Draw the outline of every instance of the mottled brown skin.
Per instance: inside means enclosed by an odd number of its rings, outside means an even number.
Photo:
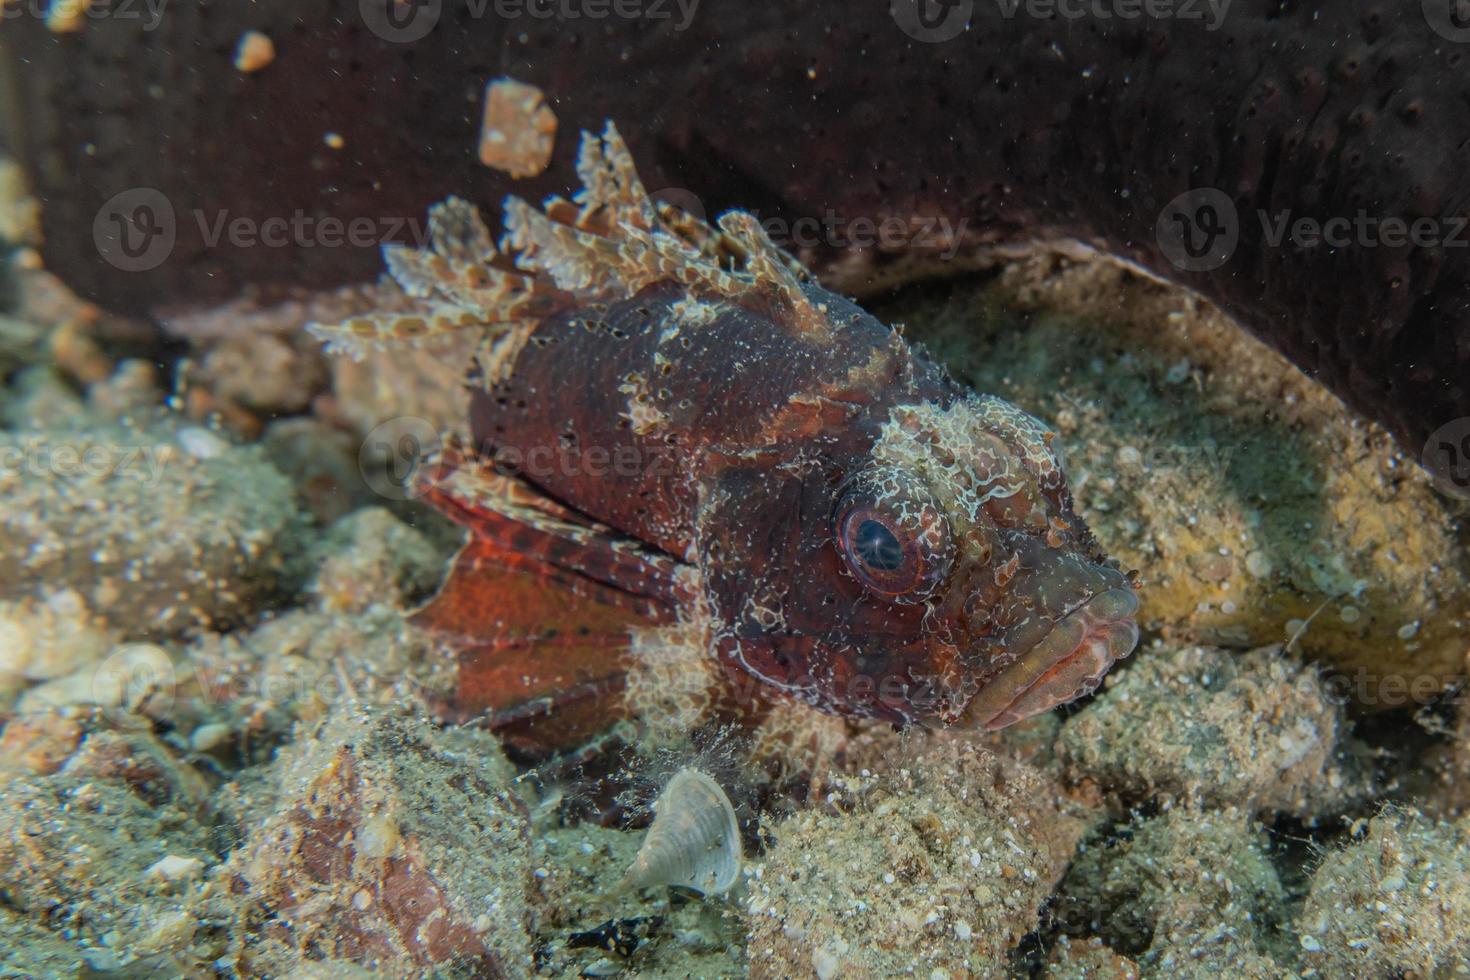
[[[926,663],[922,606],[899,607],[873,600],[843,569],[831,536],[832,505],[846,477],[860,466],[894,404],[921,401],[949,404],[960,392],[934,365],[920,359],[888,328],[838,295],[812,288],[834,326],[830,334],[805,338],[762,311],[727,302],[708,324],[681,327],[665,372],[651,371],[662,330],[678,319],[672,308],[688,295],[674,283],[651,286],[633,299],[543,321],[507,380],[473,394],[471,414],[475,444],[483,458],[528,461],[515,472],[548,494],[611,527],[705,570],[704,582],[727,634],[720,649],[732,671],[754,670],[826,709],[911,722],[925,713],[895,691],[885,705],[874,696],[879,682],[912,688],[914,675],[933,671]],[[768,571],[783,577],[788,636],[782,642],[738,612],[756,578]],[[628,417],[627,377],[645,375],[650,407],[668,420],[642,435]],[[871,689],[846,690],[856,673],[871,678]],[[601,464],[585,455],[590,446],[602,452]]]

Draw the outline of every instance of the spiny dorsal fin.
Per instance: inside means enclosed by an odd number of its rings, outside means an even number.
[[[421,310],[363,315],[337,325],[311,324],[311,332],[350,352],[423,340],[476,328],[487,331],[485,352],[499,346],[499,355],[488,359],[503,365],[505,354],[522,346],[535,321],[581,302],[625,300],[652,283],[673,280],[703,298],[761,302],[776,315],[791,316],[802,331],[830,329],[824,311],[807,300],[802,284],[808,275],[797,261],[772,241],[753,215],[735,210],[722,217],[717,228],[669,204],[657,204],[648,197],[627,146],[611,121],[601,137],[584,132],[577,170],[584,186],[572,201],[551,197],[540,210],[513,196],[504,205],[505,232],[498,250],[477,209],[455,196],[430,209],[428,249],[386,245],[385,263],[405,294],[421,303]],[[513,344],[493,344],[502,334],[512,337]]]

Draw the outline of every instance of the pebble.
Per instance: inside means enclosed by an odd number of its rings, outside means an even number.
[[[213,459],[223,455],[229,447],[228,442],[214,432],[202,426],[184,426],[179,429],[176,436],[179,445],[188,453],[198,459]]]
[[[197,858],[168,855],[149,867],[146,873],[146,877],[170,883],[192,880],[201,874],[204,862]]]

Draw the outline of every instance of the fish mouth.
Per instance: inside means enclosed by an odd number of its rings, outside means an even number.
[[[1123,587],[1100,592],[1059,620],[1037,644],[987,683],[964,709],[966,724],[988,731],[997,730],[1070,701],[1095,689],[1111,665],[1133,651],[1138,639],[1138,628],[1134,619],[1139,601],[1131,588]]]

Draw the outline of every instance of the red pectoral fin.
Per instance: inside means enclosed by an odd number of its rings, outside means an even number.
[[[575,747],[622,717],[622,693],[631,630],[650,622],[636,610],[606,601],[559,570],[476,537],[461,550],[439,594],[411,618],[413,622],[443,638],[456,651],[457,683],[447,713],[460,720],[487,714],[490,725],[515,747],[537,755]]]
[[[574,748],[624,717],[622,694],[633,630],[673,619],[679,588],[678,564],[665,555],[653,554],[533,497],[524,486],[489,474],[485,479],[461,469],[431,486],[426,498],[470,531],[470,539],[457,556],[441,591],[411,619],[445,641],[456,653],[457,683],[447,713],[460,720],[483,715],[510,745],[535,755]]]

